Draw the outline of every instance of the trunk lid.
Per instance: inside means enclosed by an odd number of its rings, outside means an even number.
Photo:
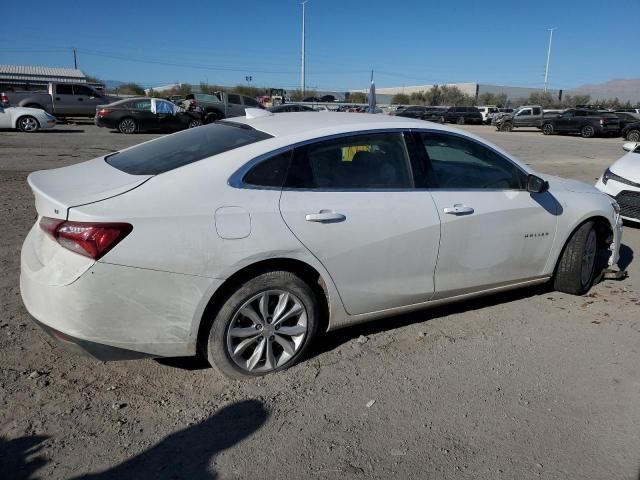
[[[153,175],[134,175],[128,174],[111,166],[105,161],[105,157],[100,157],[93,160],[66,167],[33,172],[28,177],[28,183],[34,194],[36,209],[39,216],[43,216],[61,219],[67,219],[69,209],[76,206],[92,203],[119,195],[138,187],[149,179]]]

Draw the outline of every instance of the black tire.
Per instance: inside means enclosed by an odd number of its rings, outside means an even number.
[[[214,111],[208,111],[210,112],[205,112],[204,123],[207,124],[213,123],[218,120],[222,118],[222,116],[216,112]]]
[[[38,131],[40,127],[39,121],[35,117],[28,115],[24,115],[17,120],[16,125],[18,129],[22,132],[28,133],[32,133]]]
[[[202,120],[198,119],[191,119],[188,124],[187,127],[189,129],[198,127],[202,125],[204,125],[203,124]]]
[[[584,125],[586,126],[583,126],[580,132],[581,136],[584,138],[591,138],[595,136],[595,130],[593,126],[589,125]]]
[[[626,139],[627,141],[636,142],[640,142],[640,130],[635,129],[627,131]]]
[[[594,281],[598,259],[598,238],[594,222],[588,221],[578,228],[572,235],[565,246],[557,266],[554,281],[554,288],[559,291],[576,295],[583,295],[590,289]]]
[[[118,125],[118,129],[121,133],[126,134],[131,134],[135,133],[138,129],[138,125],[134,119],[129,117],[124,117],[126,118],[121,119]]]
[[[260,376],[288,368],[296,363],[305,353],[316,335],[319,322],[319,307],[315,294],[308,284],[292,272],[275,270],[262,273],[240,285],[227,296],[211,323],[208,333],[201,338],[200,349],[212,366],[228,377],[239,379]],[[253,342],[249,343],[246,348],[249,359],[243,359],[244,351],[239,354],[240,358],[235,361],[230,350],[240,345],[232,345],[233,337],[229,332],[232,325],[238,326],[238,319],[245,321],[245,329],[253,328],[240,313],[252,298],[274,291],[287,293],[294,296],[304,308],[306,316],[306,331],[295,351],[289,358],[285,358],[285,350],[275,338],[282,339],[274,330],[279,328],[274,320],[268,320],[259,331],[257,323],[253,322],[257,332]],[[263,363],[262,352],[258,355],[260,359],[253,372],[248,369],[250,355],[260,348],[261,343],[266,346],[269,342],[272,353],[281,348],[280,359],[273,357],[276,362],[283,361],[274,368],[267,368],[266,355]],[[267,312],[272,310],[274,296],[267,303]],[[290,321],[296,320],[294,315]],[[241,367],[240,362],[246,364]]]
[[[457,124],[460,125],[464,125],[465,123],[465,118],[462,116],[457,119]]]
[[[505,122],[500,126],[499,130],[502,132],[511,132],[513,129],[513,124],[510,122]]]
[[[554,129],[553,125],[549,123],[546,123],[542,125],[542,133],[545,135],[550,135],[554,133]]]
[[[438,123],[442,124],[446,123],[444,122],[446,121],[444,116],[440,116],[438,119]]]

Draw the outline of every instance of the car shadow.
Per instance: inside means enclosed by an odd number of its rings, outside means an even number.
[[[72,477],[73,480],[107,480],[142,479],[167,480],[181,478],[192,480],[209,480],[218,478],[218,474],[211,469],[213,458],[218,454],[252,435],[264,425],[269,415],[262,402],[255,400],[244,400],[223,408],[207,419],[201,422],[169,435],[148,449],[102,472]]]
[[[86,130],[74,129],[59,130],[53,129],[42,129],[35,132],[30,132],[26,134],[55,134],[78,133],[84,133]],[[20,132],[16,129],[8,129],[2,128],[4,129],[0,129],[0,132]]]
[[[433,319],[455,314],[460,314],[471,310],[475,310],[546,294],[552,291],[550,282],[541,285],[498,293],[477,298],[441,306],[423,309],[410,313],[387,317],[348,327],[329,332],[321,336],[311,349],[307,357],[309,359],[333,350],[359,337],[395,330],[409,325],[427,322]]]
[[[209,369],[211,367],[206,358],[199,354],[194,356],[178,357],[160,357],[155,359],[156,363],[165,366],[182,370],[191,371],[195,371]]]
[[[622,243],[619,250],[619,259],[617,264],[620,270],[626,270],[632,262],[634,257],[634,253],[632,249],[628,246]]]

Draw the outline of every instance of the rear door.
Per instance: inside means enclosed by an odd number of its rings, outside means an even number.
[[[401,132],[375,132],[324,140],[296,149],[280,202],[281,214],[288,227],[301,242],[325,267],[336,285],[347,312],[354,315],[423,302],[431,298],[434,291],[433,276],[437,258],[440,230],[440,221],[429,192],[414,189],[406,146]]]
[[[63,115],[61,116],[76,114],[77,102],[73,93],[73,86],[70,84],[60,84],[55,84],[55,90],[53,96],[54,110],[56,115]]]
[[[152,104],[151,99],[137,99],[129,103],[131,115],[135,120],[140,130],[151,130],[159,128],[159,122],[158,117],[152,110]]]
[[[234,94],[226,94],[227,102],[227,117],[232,117],[243,116],[245,115],[244,106],[242,103],[240,95]]]
[[[544,273],[555,234],[557,218],[562,208],[549,192],[534,194],[525,191],[527,175],[516,165],[489,147],[462,135],[439,132],[420,132],[419,137],[427,157],[426,182],[441,218],[441,239],[435,279],[436,296],[452,296],[511,282],[539,277]]]

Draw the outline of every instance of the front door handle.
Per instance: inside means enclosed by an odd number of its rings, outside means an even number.
[[[346,216],[342,214],[329,210],[322,210],[318,213],[306,214],[305,220],[310,222],[331,223],[341,222],[345,220]]]
[[[445,207],[444,210],[444,214],[461,215],[465,215],[474,213],[474,209],[471,207],[466,206],[462,204],[455,204],[451,207]]]

